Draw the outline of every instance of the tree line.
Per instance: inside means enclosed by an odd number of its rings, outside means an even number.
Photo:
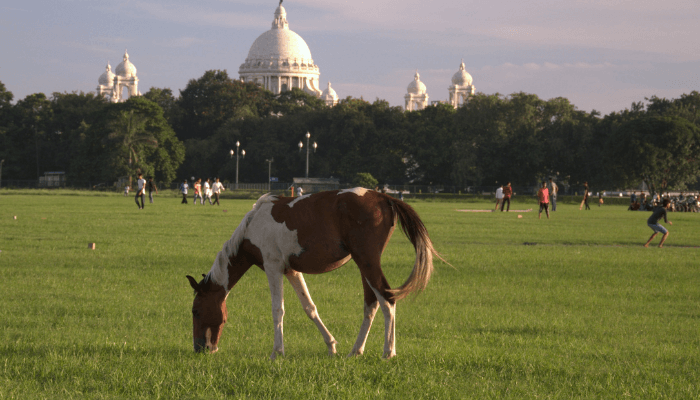
[[[3,175],[6,179],[35,179],[46,171],[65,171],[67,179],[113,182],[119,177],[141,172],[165,183],[188,177],[216,177],[233,182],[237,160],[229,154],[239,141],[247,156],[239,161],[239,182],[267,182],[268,160],[272,160],[272,175],[287,182],[306,173],[306,132],[311,133],[310,143],[318,142],[318,150],[310,152],[310,177],[336,177],[348,183],[360,174],[370,174],[381,183],[468,186],[491,186],[508,182],[526,186],[551,176],[562,183],[575,185],[586,181],[608,189],[636,187],[642,180],[658,190],[685,189],[696,183],[700,164],[700,93],[694,91],[676,99],[648,98],[622,111],[602,116],[598,111],[580,111],[564,97],[544,100],[533,94],[519,93],[508,95],[478,93],[457,110],[444,103],[409,113],[378,99],[373,102],[348,97],[333,108],[297,89],[276,95],[253,84],[230,78],[225,71],[211,70],[198,79],[192,79],[176,98],[170,89],[151,88],[145,95],[113,104],[91,93],[55,93],[49,98],[38,92],[12,104],[13,96],[0,81],[0,155],[5,161]]]

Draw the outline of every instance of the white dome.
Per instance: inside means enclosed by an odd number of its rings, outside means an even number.
[[[423,84],[420,80],[420,76],[416,70],[416,72],[414,76],[414,80],[408,85],[407,89],[408,93],[413,94],[423,94],[427,91],[425,84]]]
[[[336,91],[331,87],[331,83],[329,81],[328,83],[328,87],[322,92],[321,99],[324,100],[329,100],[336,101],[338,98]]]
[[[126,50],[123,58],[123,62],[118,65],[115,70],[115,74],[125,78],[131,78],[136,77],[137,72],[136,68],[129,60],[129,56]]]
[[[465,66],[462,60],[459,71],[454,74],[452,78],[452,84],[456,86],[468,86],[472,85],[473,80],[471,75],[465,70]]]
[[[313,64],[310,49],[304,40],[296,33],[288,29],[271,29],[258,37],[254,42],[249,51],[246,62],[252,62],[276,60],[289,60],[290,63],[296,61],[300,64]]]
[[[105,72],[99,77],[98,82],[100,85],[105,86],[112,86],[114,81],[115,74],[111,71],[111,66],[108,62]]]

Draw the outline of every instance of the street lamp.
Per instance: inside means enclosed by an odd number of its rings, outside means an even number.
[[[306,156],[306,170],[305,177],[308,178],[309,170],[309,140],[311,135],[308,131],[305,136],[307,141],[306,145],[307,149]],[[298,144],[299,149],[300,153],[303,147],[303,143],[300,141]],[[313,145],[314,153],[315,153],[318,146],[316,142],[314,142]]]
[[[236,143],[236,152],[235,150],[236,158],[236,184],[235,189],[238,189],[239,175],[239,153],[244,158],[246,153],[245,150],[240,150],[240,143],[238,140]],[[231,159],[232,158],[234,154],[234,150],[230,150]]]
[[[268,162],[268,192],[272,191],[271,190],[271,165],[273,161],[274,163],[274,158],[270,158],[272,159],[267,159],[264,161]]]

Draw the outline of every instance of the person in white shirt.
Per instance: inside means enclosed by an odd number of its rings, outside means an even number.
[[[145,196],[145,189],[146,181],[147,180],[143,179],[142,173],[138,173],[138,189],[135,197],[135,201],[139,209],[143,209],[144,208]],[[140,205],[139,203],[139,197],[141,201]]]
[[[220,205],[219,200],[219,196],[221,191],[225,190],[218,177],[217,179],[216,177],[216,181],[213,185],[212,188],[215,198],[214,204],[219,205]]]
[[[496,205],[494,210],[497,210],[499,206],[503,199],[503,186],[501,185],[496,191]]]
[[[212,196],[212,192],[210,184],[211,179],[207,179],[204,183],[204,195],[209,202],[210,205],[212,205],[211,196]],[[202,198],[202,206],[204,203],[204,198]]]
[[[300,185],[298,188],[297,186],[297,197],[299,197],[303,195],[303,189]]]
[[[183,195],[183,200],[182,198],[181,204],[188,204],[187,197],[189,185],[188,186],[187,181],[186,178],[180,186],[180,190],[182,195]]]
[[[554,182],[552,178],[550,176],[549,180],[549,184],[548,186],[550,197],[553,212],[556,211],[556,203],[558,191],[558,185]]]

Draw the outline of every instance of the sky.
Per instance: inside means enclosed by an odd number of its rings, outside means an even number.
[[[350,96],[367,100],[384,99],[394,106],[403,106],[407,87],[417,70],[432,100],[447,100],[449,84],[463,59],[477,92],[506,95],[518,92],[534,93],[543,99],[565,97],[580,110],[607,113],[623,110],[648,97],[675,98],[700,88],[700,3],[696,0],[495,0],[478,2],[461,0],[370,0],[284,0],[289,27],[306,41],[319,68],[321,90],[330,81],[341,99]],[[13,95],[16,101],[34,93],[94,91],[108,61],[114,69],[119,64],[126,49],[138,71],[140,91],[144,93],[151,87],[170,88],[177,96],[190,79],[200,78],[206,70],[226,70],[234,79],[254,40],[270,28],[278,0],[25,0],[0,3],[0,80]]]

